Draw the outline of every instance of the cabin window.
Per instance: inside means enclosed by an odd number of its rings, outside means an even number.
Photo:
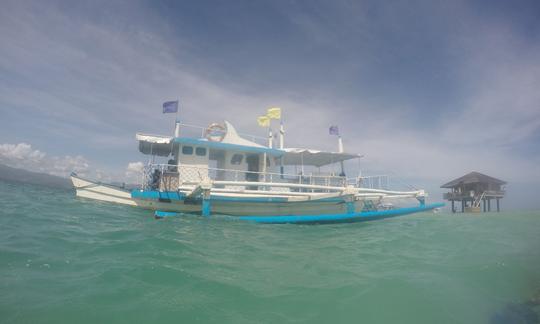
[[[243,159],[243,155],[241,154],[234,154],[231,159],[230,163],[233,165],[237,165],[241,164]]]
[[[193,153],[193,147],[191,146],[182,146],[182,154],[187,155],[192,155]]]
[[[198,156],[206,156],[206,152],[207,152],[206,148],[202,147],[197,147],[195,150],[195,154]]]

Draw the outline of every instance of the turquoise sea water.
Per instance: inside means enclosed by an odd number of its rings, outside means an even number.
[[[75,198],[73,192],[34,186],[0,182],[0,323],[135,323],[162,322],[194,323],[488,323],[514,306],[526,302],[540,289],[540,212],[513,212],[482,214],[441,214],[425,213],[365,223],[331,225],[258,225],[216,217],[209,220],[194,216],[155,220],[148,211]],[[526,306],[526,310],[539,313],[539,307]]]

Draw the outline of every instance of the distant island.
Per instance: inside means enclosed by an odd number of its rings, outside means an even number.
[[[33,172],[22,169],[19,169],[0,164],[0,180],[3,181],[20,183],[41,185],[51,187],[65,189],[71,189],[72,187],[71,181],[67,178],[41,173]]]
[[[27,171],[23,169],[15,168],[2,164],[0,164],[0,181],[30,184],[40,185],[54,188],[65,189],[73,189],[73,185],[70,179],[58,176],[43,173]],[[115,186],[122,187],[128,190],[131,190],[139,187],[139,184],[125,183],[114,181],[107,184]]]

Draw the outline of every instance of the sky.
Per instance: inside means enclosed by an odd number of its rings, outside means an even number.
[[[286,146],[337,150],[336,138],[328,135],[328,126],[339,125],[347,151],[365,155],[360,165],[364,174],[386,172],[431,192],[433,200],[441,200],[440,185],[471,171],[478,171],[507,181],[508,195],[504,207],[526,209],[540,208],[540,202],[533,191],[540,186],[540,2],[534,1],[212,1],[3,1],[0,13],[0,163],[65,176],[73,170],[99,178],[119,180],[133,175],[134,166],[148,158],[138,153],[135,132],[172,135],[174,116],[160,113],[163,101],[180,99],[180,118],[184,123],[204,125],[227,119],[242,132],[265,136],[265,131],[257,126],[255,119],[269,107],[278,106],[283,110],[286,132]]]

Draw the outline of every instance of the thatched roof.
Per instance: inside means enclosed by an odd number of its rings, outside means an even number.
[[[502,185],[506,184],[506,182],[489,176],[483,174],[478,172],[473,171],[461,177],[451,181],[441,186],[441,188],[452,188],[463,184],[480,183],[488,183]]]

